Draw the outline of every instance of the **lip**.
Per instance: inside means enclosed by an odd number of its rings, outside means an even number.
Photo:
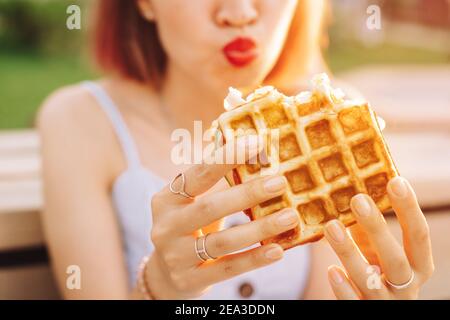
[[[246,37],[238,37],[233,40],[224,46],[222,50],[225,56],[229,63],[236,67],[243,67],[249,64],[257,57],[256,48],[256,44],[254,40],[250,38]]]

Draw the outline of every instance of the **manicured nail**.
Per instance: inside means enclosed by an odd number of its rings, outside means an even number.
[[[326,229],[329,234],[334,241],[339,243],[343,242],[345,238],[344,231],[341,226],[338,222],[337,220],[332,220],[326,225]]]
[[[358,194],[352,199],[352,203],[353,207],[358,215],[364,217],[365,217],[369,216],[372,210],[371,206],[366,196],[362,194]]]
[[[402,177],[396,177],[391,181],[389,185],[393,194],[397,197],[399,198],[403,198],[406,197],[408,192],[406,182]]]
[[[331,267],[330,269],[329,267],[329,274],[331,279],[335,284],[339,284],[343,283],[344,280],[342,276],[339,271],[335,268]]]
[[[286,180],[284,176],[279,176],[271,178],[269,180],[265,181],[264,186],[265,191],[269,193],[276,193],[284,189],[286,185]]]
[[[298,221],[297,213],[293,210],[286,210],[277,217],[277,224],[281,226],[288,226],[293,224]]]
[[[269,259],[274,260],[280,259],[283,255],[283,249],[280,247],[275,247],[270,249],[265,252],[265,257]]]

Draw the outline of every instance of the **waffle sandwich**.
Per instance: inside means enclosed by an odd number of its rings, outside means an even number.
[[[349,203],[352,197],[358,193],[369,194],[383,213],[391,208],[385,187],[389,180],[398,174],[381,132],[377,117],[366,102],[344,99],[343,92],[330,86],[328,77],[323,73],[313,78],[313,88],[311,92],[303,92],[293,97],[287,97],[272,87],[265,87],[258,89],[244,100],[236,91],[231,91],[225,102],[226,110],[215,123],[224,141],[229,132],[238,135],[253,133],[264,134],[265,148],[258,156],[256,162],[239,165],[225,177],[231,186],[246,182],[264,174],[277,174],[285,176],[289,185],[285,194],[260,204],[245,211],[250,218],[254,220],[288,207],[295,209],[299,214],[300,222],[297,228],[283,233],[273,238],[264,240],[262,244],[276,242],[286,249],[322,238],[324,225],[330,219],[339,219],[346,227],[356,222],[351,212]]]

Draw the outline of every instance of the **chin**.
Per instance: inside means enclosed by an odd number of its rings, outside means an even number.
[[[260,65],[253,65],[243,68],[236,68],[230,67],[226,74],[225,73],[222,78],[227,91],[230,86],[237,88],[253,90],[251,89],[260,86],[267,75],[266,73],[261,71],[263,67]]]
[[[246,66],[242,67],[236,67],[226,62],[221,61],[221,63],[210,65],[208,69],[204,69],[200,74],[202,74],[200,80],[208,91],[215,92],[217,95],[225,97],[227,95],[229,87],[234,87],[244,91],[251,91],[262,84],[267,75],[267,72],[263,72],[267,69],[267,64],[258,59]]]

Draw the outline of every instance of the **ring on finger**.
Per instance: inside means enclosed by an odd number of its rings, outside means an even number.
[[[206,248],[206,240],[209,234],[205,234],[207,235],[202,235],[195,239],[195,251],[198,258],[203,262],[205,262],[209,260],[215,260],[216,258],[211,256],[207,251]]]
[[[399,290],[404,289],[410,286],[413,281],[414,281],[415,275],[413,270],[411,268],[411,275],[409,279],[409,280],[402,284],[395,284],[391,282],[384,276],[384,279],[387,284],[393,288]]]
[[[180,173],[170,182],[169,187],[170,192],[176,195],[180,195],[186,198],[190,199],[194,199],[195,197],[189,194],[185,191],[185,188],[186,178],[184,173]],[[178,190],[174,186],[175,182],[179,179],[177,178],[181,178],[181,184]]]

